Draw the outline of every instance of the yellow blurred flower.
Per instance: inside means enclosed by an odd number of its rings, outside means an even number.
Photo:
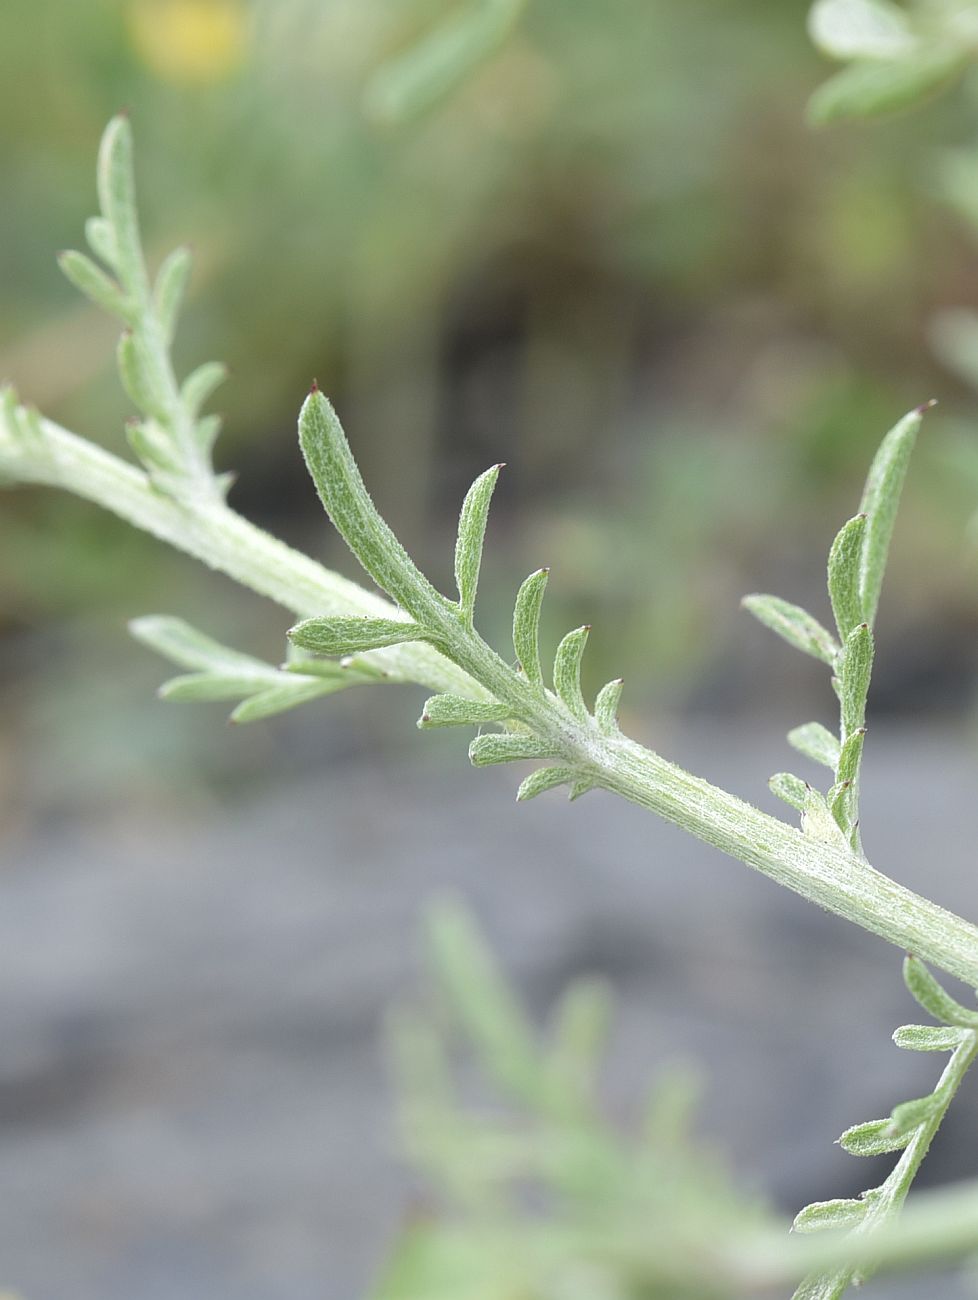
[[[128,8],[127,18],[133,44],[142,62],[161,79],[173,82],[205,84],[219,81],[231,75],[243,62],[247,46],[247,23],[243,5],[237,0],[132,0]]]

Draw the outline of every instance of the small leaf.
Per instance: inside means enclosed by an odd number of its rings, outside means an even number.
[[[222,418],[214,413],[196,421],[194,425],[194,435],[196,443],[206,454],[210,453],[219,435],[222,425]],[[222,475],[218,478],[222,480],[234,476]]]
[[[594,715],[598,728],[604,735],[614,736],[619,730],[617,714],[624,684],[624,679],[620,678],[607,683],[599,692],[595,701]]]
[[[146,421],[134,420],[127,423],[126,428],[127,440],[135,453],[152,475],[156,486],[162,486],[161,476],[171,476],[174,481],[179,481],[183,471],[183,465],[172,441],[158,423],[151,419]]]
[[[874,640],[868,624],[864,623],[855,628],[848,637],[839,662],[840,693],[843,730],[847,738],[864,727],[866,704],[871,677],[874,653]]]
[[[914,998],[926,1011],[944,1024],[978,1030],[978,1012],[969,1010],[953,999],[943,988],[923,963],[915,956],[907,956],[903,966],[903,976],[907,989]]]
[[[868,516],[860,574],[861,602],[865,618],[871,625],[875,618],[897,511],[909,462],[926,406],[907,414],[883,439],[869,470],[860,506],[861,511]]]
[[[581,798],[592,790],[596,788],[596,782],[590,779],[581,779],[574,783],[569,795],[569,801],[574,802]]]
[[[892,1113],[890,1123],[890,1132],[895,1136],[907,1137],[934,1116],[935,1112],[943,1107],[942,1099],[938,1092],[927,1096],[903,1103],[895,1107]]]
[[[426,633],[416,623],[366,617],[331,616],[304,620],[290,629],[287,634],[290,640],[302,649],[329,656],[342,656],[426,639]]]
[[[501,973],[485,941],[468,912],[456,904],[441,903],[430,910],[428,922],[427,949],[441,988],[488,1071],[506,1088],[523,1095],[539,1096],[543,1075],[541,1056],[532,1030],[519,1004]]]
[[[817,722],[811,722],[793,729],[787,736],[789,743],[798,751],[817,762],[829,768],[834,772],[839,761],[840,747],[838,739],[821,724]]]
[[[781,772],[771,777],[769,781],[769,787],[774,794],[785,802],[799,811],[804,811],[808,790],[807,783],[792,774]]]
[[[881,1155],[900,1150],[908,1144],[909,1134],[894,1134],[891,1129],[891,1117],[854,1126],[845,1131],[838,1141],[843,1149],[852,1155],[869,1157]]]
[[[147,360],[144,346],[133,332],[126,331],[120,338],[117,348],[117,360],[120,377],[124,388],[134,405],[143,413],[165,423],[168,416],[164,402],[158,392],[154,381],[152,368]]]
[[[455,573],[461,612],[466,624],[471,627],[472,623],[482,558],[484,539],[491,500],[502,465],[496,464],[477,478],[466,495],[460,515],[455,554]]]
[[[591,629],[589,625],[585,625],[567,634],[560,643],[556,653],[554,667],[554,684],[557,695],[574,716],[582,721],[586,719],[588,714],[581,688],[581,661]]]
[[[958,1027],[943,1027],[912,1025],[906,1025],[897,1029],[892,1036],[895,1045],[903,1049],[923,1052],[936,1051],[954,1051],[962,1042],[965,1036],[969,1032]]]
[[[342,689],[356,684],[356,677],[349,676],[345,679],[303,681],[298,678],[295,684],[287,683],[264,690],[251,696],[240,704],[230,715],[230,720],[240,725],[266,719]]]
[[[513,635],[514,648],[520,665],[529,682],[542,687],[543,677],[539,651],[539,622],[542,603],[550,572],[549,568],[542,568],[529,576],[521,586],[516,599],[514,612]]]
[[[861,60],[853,63],[831,78],[815,91],[809,102],[807,114],[810,123],[817,126],[852,117],[869,117],[899,110],[938,90],[955,78],[966,65],[967,59],[958,49],[934,47],[892,60]]]
[[[839,647],[834,638],[822,625],[803,609],[775,596],[758,594],[743,597],[742,605],[760,621],[794,647],[830,665],[834,663]]]
[[[888,0],[816,0],[810,12],[808,22],[809,33],[814,43],[828,55],[841,60],[860,59],[889,59],[911,53],[915,44],[906,13]]]
[[[555,757],[554,747],[533,736],[506,733],[481,735],[473,740],[469,748],[469,758],[473,765],[479,767],[514,761],[549,758]]]
[[[490,4],[470,4],[437,27],[418,43],[377,70],[368,84],[364,99],[366,113],[383,123],[400,123],[416,118],[432,108],[448,95],[502,45],[527,0],[496,0]]]
[[[181,400],[195,418],[215,390],[227,377],[227,368],[223,363],[213,361],[202,364],[189,374],[181,386]]]
[[[255,672],[276,671],[260,660],[233,650],[200,632],[182,619],[157,615],[138,618],[129,622],[129,631],[134,638],[174,662],[188,668],[202,670],[219,670],[228,675],[247,675]]]
[[[837,771],[837,778],[840,783],[852,783],[857,777],[866,734],[866,727],[861,727],[852,733],[847,739],[840,752]]]
[[[831,548],[828,563],[828,585],[831,603],[840,637],[844,642],[853,628],[864,621],[860,587],[860,568],[867,525],[867,516],[860,514],[849,520],[838,533]]]
[[[576,779],[577,774],[573,769],[560,767],[551,767],[540,769],[528,776],[522,783],[517,794],[517,802],[523,802],[528,801],[548,791],[565,784],[572,784]]]
[[[423,729],[463,725],[478,725],[505,720],[512,716],[508,706],[487,700],[472,700],[449,694],[432,696],[426,702],[417,725]]]
[[[91,301],[109,314],[131,323],[133,313],[130,303],[120,287],[93,261],[84,254],[73,250],[67,250],[58,255],[58,263],[62,271],[75,287]]]
[[[97,185],[101,212],[112,232],[113,264],[123,284],[130,283],[143,273],[136,204],[133,162],[133,143],[130,123],[124,115],[117,115],[108,124],[100,144],[97,169]]]
[[[267,686],[268,680],[275,681],[278,674],[270,668],[266,674],[259,673],[234,675],[224,675],[212,672],[203,672],[175,677],[163,684],[158,691],[160,698],[170,701],[191,702],[206,702],[239,699]]]
[[[847,1199],[837,1199],[808,1205],[797,1214],[791,1227],[794,1231],[807,1234],[827,1230],[853,1227],[864,1218],[867,1207],[866,1201]]]
[[[111,225],[102,217],[90,217],[85,224],[85,234],[88,243],[93,252],[109,266],[114,268],[116,264],[117,253],[115,241]]]
[[[825,797],[820,792],[809,786],[806,790],[806,797],[802,812],[802,830],[807,836],[824,843],[848,849],[850,846],[848,840],[839,826]]]
[[[172,343],[179,313],[188,284],[192,268],[192,258],[189,248],[182,246],[173,250],[164,260],[159,270],[154,290],[154,301],[158,319],[167,345]]]
[[[582,978],[574,980],[560,999],[553,1018],[547,1064],[561,1078],[567,1081],[577,1094],[589,1095],[593,1090],[596,1076],[602,1062],[602,1053],[608,1037],[612,1007],[610,990],[603,980]]]

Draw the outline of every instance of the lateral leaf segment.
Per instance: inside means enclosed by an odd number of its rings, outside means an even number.
[[[892,1039],[899,1048],[924,1052],[947,1051],[951,1057],[932,1093],[895,1106],[889,1117],[853,1126],[838,1139],[844,1150],[853,1155],[867,1157],[904,1152],[883,1184],[863,1193],[859,1199],[816,1203],[801,1210],[794,1223],[796,1231],[807,1232],[833,1227],[848,1228],[854,1236],[874,1229],[899,1214],[918,1170],[966,1072],[978,1053],[978,1013],[967,1010],[950,997],[919,959],[908,957],[904,964],[904,979],[909,992],[928,1012],[944,1023],[940,1026],[907,1025],[896,1030]],[[830,1300],[841,1295],[851,1284],[866,1280],[874,1270],[847,1266],[809,1275],[795,1293],[795,1300]]]
[[[830,551],[828,562],[828,585],[831,603],[840,638],[844,642],[854,628],[865,620],[860,582],[860,569],[867,527],[867,515],[860,514],[847,522],[836,536]]]
[[[509,716],[508,706],[492,701],[467,699],[449,694],[441,694],[429,698],[425,704],[417,726],[423,729],[482,724],[505,721]]]
[[[542,568],[529,576],[520,587],[514,608],[513,639],[517,659],[527,680],[535,686],[543,687],[543,674],[539,648],[539,625],[542,604],[550,573],[549,568]]]
[[[356,670],[331,663],[329,673],[305,674],[295,671],[298,665],[289,665],[286,670],[276,668],[259,659],[234,650],[200,632],[182,619],[163,616],[146,616],[130,622],[130,631],[137,640],[184,668],[191,670],[164,683],[159,692],[161,698],[174,701],[193,702],[236,700],[242,701],[230,716],[232,721],[242,723],[262,719],[369,680]]]
[[[886,435],[872,463],[867,477],[860,508],[867,518],[860,564],[860,601],[864,618],[871,626],[875,619],[898,507],[910,459],[922,421],[923,414],[934,404],[929,403],[907,415]]]
[[[455,572],[461,614],[467,625],[472,626],[488,516],[491,501],[502,465],[492,467],[476,479],[466,496],[461,511],[455,554]]]
[[[585,625],[567,634],[559,644],[556,654],[554,668],[554,685],[558,696],[574,716],[583,721],[587,718],[588,714],[581,688],[581,663],[591,628]]]
[[[812,616],[800,607],[778,597],[764,594],[752,594],[742,598],[742,605],[762,623],[795,648],[830,665],[834,663],[840,648],[834,637]]]
[[[361,617],[333,617],[306,619],[287,631],[290,641],[302,649],[326,656],[346,656],[401,644],[428,639],[426,632],[414,622]]]

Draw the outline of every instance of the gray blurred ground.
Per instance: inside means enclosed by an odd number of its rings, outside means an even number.
[[[596,794],[570,807],[557,795],[517,810],[514,775],[393,763],[325,770],[199,824],[146,824],[139,833],[67,823],[9,840],[0,881],[0,1282],[35,1300],[350,1300],[360,1297],[409,1200],[410,1177],[398,1166],[380,1038],[384,1007],[419,982],[418,921],[431,895],[451,888],[469,901],[506,966],[540,1014],[573,974],[603,972],[621,1000],[606,1089],[611,1109],[627,1118],[657,1067],[678,1057],[700,1063],[708,1084],[701,1122],[748,1184],[763,1187],[787,1212],[814,1198],[855,1194],[880,1173],[832,1144],[843,1128],[933,1086],[934,1059],[894,1049],[892,1028],[916,1017],[899,978],[899,954],[639,811]],[[976,758],[961,739],[906,729],[874,735],[863,800],[867,851],[881,868],[965,915],[978,914]],[[763,734],[697,733],[662,742],[663,751],[771,809],[765,778],[785,762],[784,740],[773,728]],[[956,1105],[928,1164],[928,1179],[943,1180],[978,1173],[974,1083]],[[914,1283],[875,1283],[865,1293],[879,1298],[959,1296],[957,1284],[932,1278]]]

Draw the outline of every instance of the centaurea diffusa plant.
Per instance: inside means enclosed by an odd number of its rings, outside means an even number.
[[[885,1183],[857,1199],[810,1205],[795,1220],[799,1232],[837,1228],[810,1246],[783,1242],[730,1210],[730,1198],[702,1196],[704,1182],[673,1152],[675,1179],[698,1189],[681,1238],[666,1232],[655,1250],[638,1250],[628,1219],[663,1174],[663,1144],[653,1145],[649,1163],[629,1164],[597,1129],[593,1111],[575,1101],[576,1076],[539,1053],[462,921],[442,921],[435,943],[450,954],[442,969],[487,1066],[544,1127],[541,1149],[576,1158],[544,1160],[536,1172],[553,1188],[578,1175],[577,1157],[611,1172],[600,1184],[622,1192],[622,1222],[601,1202],[602,1233],[573,1237],[574,1258],[607,1273],[609,1256],[622,1263],[602,1295],[747,1295],[804,1276],[796,1296],[830,1300],[885,1261],[978,1249],[978,1191],[963,1193],[938,1216],[925,1208],[892,1227],[926,1151],[978,1047],[978,1014],[949,997],[927,965],[978,987],[978,928],[873,869],[860,849],[858,792],[874,646],[873,626],[903,481],[926,406],[910,413],[885,437],[870,470],[858,513],[841,528],[829,552],[828,584],[835,631],[786,600],[762,594],[746,598],[747,609],[794,647],[826,663],[839,704],[839,734],[811,722],[789,733],[790,744],[831,771],[824,793],[786,772],[772,778],[772,789],[800,813],[800,825],[772,817],[622,735],[616,718],[623,682],[610,681],[591,704],[582,694],[580,670],[590,628],[569,631],[545,672],[538,630],[549,570],[532,572],[516,594],[512,636],[515,661],[491,648],[475,629],[475,611],[487,518],[501,466],[493,466],[475,481],[461,508],[454,564],[457,595],[445,596],[420,572],[372,503],[333,407],[314,384],[298,416],[301,449],[326,513],[387,600],[333,573],[247,522],[226,504],[227,477],[214,472],[210,457],[219,422],[201,411],[224,372],[209,361],[178,383],[171,359],[172,341],[191,260],[179,249],[150,277],[139,237],[129,122],[118,116],[104,134],[98,166],[99,213],[85,228],[93,255],[63,253],[61,267],[78,288],[124,324],[118,355],[121,379],[138,413],[127,432],[140,466],[126,462],[23,406],[7,387],[0,410],[0,471],[8,481],[57,486],[87,498],[278,603],[293,615],[285,664],[275,666],[221,645],[178,619],[154,615],[134,621],[132,633],[185,670],[161,689],[167,699],[235,701],[234,721],[253,721],[344,689],[383,681],[421,684],[433,692],[422,709],[418,726],[478,728],[468,753],[475,766],[530,761],[541,764],[518,787],[520,801],[565,786],[573,799],[601,787],[656,813],[803,896],[903,949],[906,987],[939,1025],[903,1027],[894,1038],[902,1048],[951,1054],[934,1092],[843,1134],[842,1145],[854,1154],[902,1153]],[[561,1235],[527,1261],[528,1295],[559,1296],[569,1242]],[[382,1295],[430,1300],[441,1293],[423,1267],[408,1285],[402,1272]],[[579,1042],[581,1002],[571,1002],[559,1060]],[[500,1297],[506,1292],[463,1288],[457,1273],[443,1294]],[[444,1157],[455,1150],[440,1126],[435,1145]],[[461,1273],[483,1271],[474,1259]]]

